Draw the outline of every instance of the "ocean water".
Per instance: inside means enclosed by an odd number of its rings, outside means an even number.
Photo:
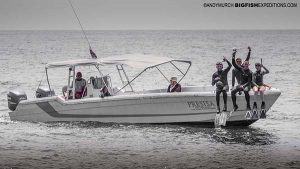
[[[225,56],[230,59],[233,46],[239,49],[237,55],[245,60],[247,52],[247,46],[251,46],[253,51],[250,61],[251,67],[254,71],[254,64],[262,58],[265,66],[270,70],[270,74],[266,75],[264,81],[281,90],[282,94],[267,114],[267,119],[260,120],[248,127],[240,128],[226,128],[220,129],[181,125],[153,125],[105,124],[93,122],[51,123],[38,123],[11,121],[8,114],[6,94],[12,89],[22,89],[27,93],[28,97],[32,97],[43,76],[45,64],[52,61],[89,58],[88,46],[80,31],[0,31],[0,149],[0,168],[164,168],[300,168],[300,80],[299,76],[300,68],[300,30],[282,30],[278,31],[270,30],[259,31],[253,30],[243,31],[87,31],[87,35],[94,50],[100,58],[115,55],[131,53],[140,53],[160,55],[189,60],[193,62],[191,70],[181,84],[186,85],[210,85],[212,75],[215,71],[215,63]],[[51,75],[56,93],[60,94],[60,86],[65,77],[60,71],[55,71]],[[162,87],[167,85],[165,81],[156,80],[156,73],[144,79],[153,81],[154,85]],[[151,87],[142,82],[133,84],[138,88]],[[229,74],[229,84],[231,78]]]

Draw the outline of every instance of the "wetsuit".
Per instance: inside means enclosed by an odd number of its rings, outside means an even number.
[[[228,73],[232,66],[232,65],[227,59],[226,61],[228,65],[229,66],[225,69],[220,71],[215,72],[212,76],[212,86],[213,86],[220,81],[221,83],[222,81],[221,86],[216,86],[216,99],[218,110],[219,113],[220,111],[220,104],[219,106],[220,98],[220,94],[223,93],[224,109],[222,110],[227,111],[227,91],[229,90],[227,77]],[[216,79],[217,77],[217,81]]]
[[[232,61],[233,65],[241,74],[241,84],[236,87],[236,88],[231,91],[231,95],[234,108],[235,111],[238,107],[236,103],[236,93],[240,91],[244,91],[245,97],[247,104],[247,109],[251,109],[250,106],[250,99],[249,90],[251,89],[252,79],[252,72],[250,69],[246,69],[243,67],[236,64],[235,60],[235,56],[236,52],[234,52],[232,57]]]
[[[264,75],[269,73],[269,70],[264,67],[262,67],[266,70],[264,71],[260,70],[253,73],[253,78],[252,82],[254,86],[257,86],[259,91],[260,91],[260,95],[262,100],[261,109],[264,109],[265,108],[264,95],[264,90],[261,90],[261,87],[266,85],[263,82],[263,77]],[[257,100],[258,95],[258,91],[255,91],[255,97],[256,99],[254,100]],[[255,106],[257,106],[256,103],[257,102],[254,102]]]
[[[171,84],[168,86],[167,92],[181,92],[181,85],[178,83],[177,82],[173,88]]]
[[[239,86],[241,83],[241,72],[239,71],[235,68],[232,70],[232,89],[234,87],[235,83],[235,79],[236,79]],[[245,60],[245,61],[249,61],[251,53],[251,50],[249,50],[248,54]]]
[[[253,73],[253,84],[256,86],[264,86],[263,79],[263,77],[264,75],[269,73],[269,70],[265,68],[263,68],[267,71],[257,71]]]

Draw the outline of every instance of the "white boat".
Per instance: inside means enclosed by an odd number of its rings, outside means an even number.
[[[38,88],[37,93],[37,98],[27,99],[25,92],[12,91],[8,93],[8,105],[12,112],[8,112],[11,120],[41,122],[64,121],[95,121],[107,123],[140,123],[163,124],[169,123],[174,124],[214,125],[214,121],[216,114],[216,109],[215,88],[211,87],[191,86],[182,86],[182,92],[176,93],[167,93],[165,88],[138,91],[134,90],[132,83],[138,80],[140,75],[152,68],[157,69],[166,80],[166,88],[169,83],[169,78],[167,78],[159,67],[169,64],[179,71],[182,75],[179,82],[183,79],[188,72],[191,65],[191,61],[185,60],[179,60],[165,57],[137,54],[130,55],[126,55],[110,57],[102,59],[93,59],[75,60],[51,63],[45,66],[48,84],[48,88]],[[86,88],[86,96],[80,99],[72,99],[74,96],[75,73],[78,66],[83,66],[94,67],[97,71],[99,76],[88,80]],[[63,67],[69,72],[67,90],[72,92],[66,92],[66,96],[62,95],[54,95],[49,82],[47,73],[50,69]],[[239,109],[231,114],[231,116],[227,121],[227,126],[248,126],[259,119],[246,119],[246,102],[243,94],[237,96],[237,102]],[[109,77],[102,73],[102,66],[109,66],[116,67],[119,74],[124,85],[121,88],[113,87]],[[278,89],[273,88],[265,92],[266,111],[268,111],[275,102],[281,93]],[[136,67],[143,68],[139,74],[130,80],[129,79],[123,66]],[[106,86],[111,94],[111,96],[105,97],[101,97],[100,88]],[[228,110],[232,109],[231,95],[228,92]],[[185,71],[179,68],[175,63],[186,64]],[[251,93],[251,105],[254,98],[253,93]],[[153,79],[158,75],[151,75]],[[125,91],[126,87],[130,91]]]

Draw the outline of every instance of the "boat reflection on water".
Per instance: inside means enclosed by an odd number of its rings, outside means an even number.
[[[207,135],[212,134],[211,137],[214,141],[219,142],[221,142],[227,144],[235,144],[254,145],[267,145],[274,144],[278,138],[274,135],[264,130],[258,128],[248,127],[244,127],[246,128],[242,128],[234,129],[236,128],[220,129],[215,129],[215,133],[211,134],[213,133],[208,132]]]
[[[172,135],[177,135],[177,138],[182,137],[190,140],[195,142],[199,141],[199,145],[203,140],[208,140],[208,142],[212,142],[228,144],[254,145],[268,145],[275,144],[278,139],[277,136],[267,131],[262,129],[249,126],[250,127],[237,127],[217,128],[203,127],[187,125],[153,124],[128,124],[112,123],[90,122],[49,122],[47,123],[40,123],[50,128],[55,127],[63,127],[71,129],[73,128],[77,128],[85,130],[92,130],[97,129],[104,130],[108,130],[113,133],[114,132],[125,132],[129,130],[134,131],[138,133],[146,133],[149,135],[154,135],[160,133],[160,134],[164,133],[165,137],[168,137]]]
[[[227,144],[233,144],[254,145],[270,145],[276,143],[277,137],[273,134],[269,133],[269,132],[259,128],[252,127],[250,126],[246,127],[214,128],[203,128],[195,126],[191,127],[187,126],[182,127],[178,126],[176,126],[174,131],[181,133],[183,133],[189,135],[195,135],[199,134],[213,142],[217,142]]]

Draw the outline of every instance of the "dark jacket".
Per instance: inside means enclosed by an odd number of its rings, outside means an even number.
[[[181,92],[181,86],[178,82],[172,89],[173,90],[169,90],[171,89],[171,83],[168,87],[167,92]]]

